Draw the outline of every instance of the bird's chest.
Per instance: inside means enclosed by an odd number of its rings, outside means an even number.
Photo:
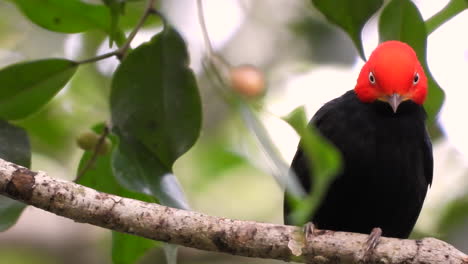
[[[402,194],[411,192],[411,188],[418,183],[420,175],[422,175],[422,158],[421,143],[424,130],[421,130],[421,126],[415,124],[404,118],[392,117],[370,119],[372,123],[361,124],[357,130],[353,134],[351,139],[346,141],[347,146],[342,147],[348,150],[344,153],[346,171],[348,171],[353,180],[361,182],[360,186],[367,188],[377,189],[381,192],[397,193]]]

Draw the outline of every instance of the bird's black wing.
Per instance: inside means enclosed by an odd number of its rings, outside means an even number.
[[[429,133],[428,135],[427,130],[424,137],[423,145],[424,144],[423,148],[424,154],[423,152],[424,166],[424,171],[425,177],[427,181],[427,185],[431,185],[432,184],[433,176],[433,159],[432,144],[430,140]]]

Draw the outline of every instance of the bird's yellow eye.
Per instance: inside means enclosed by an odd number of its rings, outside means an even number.
[[[419,79],[419,74],[416,72],[413,78],[413,85],[416,85],[419,81],[420,77]]]
[[[375,84],[376,81],[374,76],[373,72],[369,72],[369,77],[368,77],[371,84]]]

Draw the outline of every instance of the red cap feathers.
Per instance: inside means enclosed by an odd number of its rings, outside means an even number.
[[[408,45],[399,41],[388,41],[379,45],[372,53],[369,59],[363,67],[359,75],[355,89],[355,93],[362,102],[372,102],[376,100],[388,101],[392,95],[397,95],[402,98],[402,101],[407,100],[411,100],[418,104],[423,104],[426,98],[427,92],[427,78],[414,50]]]

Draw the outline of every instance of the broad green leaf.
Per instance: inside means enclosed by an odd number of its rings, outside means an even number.
[[[113,130],[119,137],[120,143],[113,155],[112,164],[115,175],[123,185],[130,189],[155,196],[164,205],[187,209],[188,206],[180,186],[172,172],[172,165],[177,158],[192,147],[199,135],[201,122],[201,113],[200,98],[193,73],[188,67],[188,56],[184,41],[176,31],[171,28],[167,27],[149,42],[138,47],[127,56],[117,70],[112,81],[112,87],[110,100],[112,117]]]
[[[137,142],[128,142],[122,136],[118,147],[114,152],[112,158],[112,164],[114,175],[122,185],[129,189],[142,193],[156,197],[160,204],[176,208],[189,209],[184,193],[174,174],[161,163],[154,154],[148,151],[146,147]],[[123,134],[117,132],[117,134]]]
[[[110,28],[110,14],[108,9],[101,5],[97,5],[89,4],[83,1],[77,0],[12,0],[29,19],[36,24],[42,27],[52,31],[64,33],[76,33],[94,29],[99,29],[108,32]]]
[[[336,25],[342,29],[351,37],[362,59],[365,60],[365,57],[362,43],[361,34],[363,28],[365,24],[370,18],[383,4],[383,0],[361,0],[357,4],[355,0],[312,0],[312,2],[317,9],[332,23]]]
[[[0,70],[0,117],[9,120],[22,119],[35,112],[53,98],[57,92],[59,92],[74,74],[77,68],[78,64],[72,61],[61,59],[47,59],[16,64],[12,65]]]
[[[188,67],[188,56],[185,44],[179,34],[170,27],[166,27],[162,32],[158,34],[149,42],[138,47],[127,56],[116,71],[113,78],[110,102],[113,130],[119,137],[120,142],[117,149],[113,153],[112,162],[113,172],[121,184],[130,189],[157,197],[160,203],[169,206],[178,208],[189,209],[182,189],[172,171],[173,163],[194,144],[199,134],[201,123],[201,105],[194,75]]]
[[[201,111],[200,100],[193,72],[188,67],[188,56],[184,41],[176,31],[171,28],[167,27],[149,42],[138,47],[127,56],[116,71],[112,82],[111,99],[110,99],[113,129],[120,139],[120,143],[113,156],[113,168],[116,176],[124,186],[133,190],[153,195],[163,204],[181,208],[188,208],[181,188],[172,172],[172,166],[175,160],[192,146],[198,137],[201,124]]]
[[[178,182],[172,171],[172,166],[175,160],[192,147],[199,135],[201,123],[201,105],[194,75],[188,67],[188,56],[184,41],[177,32],[170,27],[166,27],[162,32],[158,34],[149,42],[140,46],[131,52],[124,60],[114,74],[110,99],[113,130],[119,137],[120,142],[112,157],[112,166],[114,174],[121,184],[130,189],[157,197],[161,204],[179,208],[188,209],[186,199]]]
[[[0,158],[25,167],[30,167],[31,163],[31,153],[28,135],[26,133],[23,129],[10,124],[0,119]],[[26,205],[6,197],[0,195],[0,231],[4,231],[14,225],[21,214]]]
[[[311,169],[312,184],[313,188],[304,200],[295,200],[294,197],[287,197],[293,201],[293,205],[294,210],[292,214],[292,222],[298,225],[305,224],[318,206],[329,185],[341,168],[341,154],[329,141],[322,137],[314,127],[308,125],[306,118],[304,107],[299,107],[283,119],[290,124],[296,131],[300,135],[301,139],[300,145],[312,164]]]
[[[426,27],[428,35],[432,33],[434,31],[441,25],[468,8],[468,0],[451,0],[445,7],[430,18],[426,21]]]
[[[168,26],[164,31],[158,34],[149,42],[140,46],[130,53],[116,71],[112,84],[111,96],[110,100],[113,124],[122,137],[127,141],[132,140],[142,145],[158,159],[165,170],[170,170],[175,160],[192,147],[199,135],[201,123],[201,105],[194,74],[188,67],[188,56],[185,44],[180,35]]]
[[[399,0],[397,1],[391,1],[385,8],[380,16],[379,25],[379,31],[380,41],[397,40],[407,43],[415,50],[428,78],[428,84],[429,88],[428,97],[425,103],[425,107],[430,121],[434,121],[436,116],[442,105],[444,98],[444,93],[437,83],[436,83],[429,70],[426,58],[427,36],[425,24],[419,11],[412,1],[408,0]]]
[[[111,155],[109,154],[103,156],[99,155],[94,164],[86,173],[77,180],[77,183],[95,189],[99,191],[108,193],[129,198],[136,199],[148,202],[155,202],[155,199],[149,196],[143,194],[130,191],[126,189],[117,182],[112,172],[111,163]],[[140,258],[150,249],[161,244],[158,242],[140,237],[116,232],[112,232],[112,259],[114,264],[133,264]],[[79,165],[78,174],[82,170],[92,156],[91,151],[86,151],[83,155]],[[96,126],[93,130],[97,133],[101,133],[103,128],[103,124]],[[116,141],[115,136],[110,135],[111,140],[115,147]]]

